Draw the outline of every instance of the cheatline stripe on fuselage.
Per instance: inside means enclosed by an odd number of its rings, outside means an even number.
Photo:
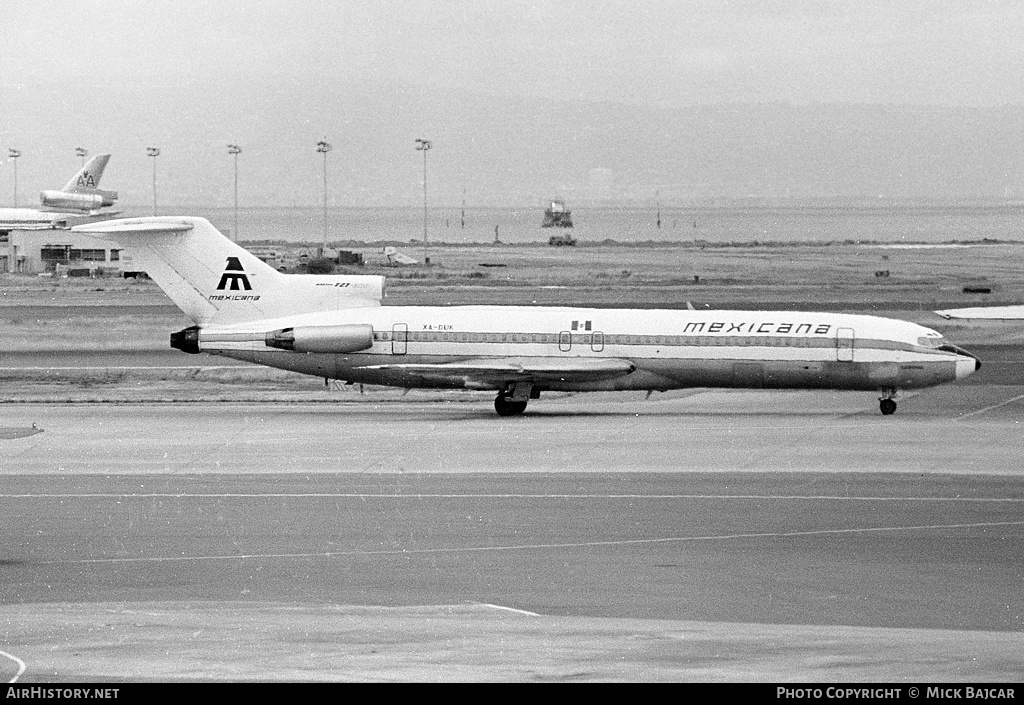
[[[874,354],[890,351],[905,353],[901,362],[951,360],[957,357],[954,353],[902,342],[864,338],[848,339],[747,336],[697,337],[690,339],[671,340],[677,336],[666,337],[667,342],[654,342],[659,336],[606,335],[602,342],[594,343],[590,334],[572,336],[571,344],[560,346],[558,334],[536,334],[537,341],[521,339],[534,334],[465,333],[467,340],[443,338],[461,334],[449,334],[410,332],[396,336],[391,332],[374,332],[374,346],[352,355],[392,355],[395,343],[408,348],[399,353],[468,356],[573,356],[590,355],[636,357],[662,356],[686,358],[706,356],[713,359],[733,356],[748,357],[760,350],[773,349],[772,358],[779,361],[807,359],[808,355],[820,360],[825,352],[831,360],[841,350],[852,351],[860,362],[871,362]],[[244,334],[251,339],[233,341],[215,340],[202,342],[207,352],[253,351],[252,345],[257,342],[255,334]],[[297,353],[265,347],[261,352],[286,355]],[[888,357],[883,361],[896,362]]]
[[[667,336],[620,334],[605,334],[600,331],[582,334],[574,333],[504,333],[450,332],[446,333],[415,331],[375,331],[373,337],[375,342],[442,343],[468,344],[479,343],[500,343],[512,345],[554,345],[569,341],[572,346],[589,347],[596,341],[606,346],[661,347],[753,347],[820,348],[835,349],[840,346],[836,342],[849,340],[858,351],[869,349],[884,350],[900,350],[931,355],[942,353],[937,348],[917,346],[908,343],[868,338],[856,338],[777,336]]]

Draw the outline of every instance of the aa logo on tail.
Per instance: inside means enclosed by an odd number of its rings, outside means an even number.
[[[252,288],[240,262],[238,257],[227,257],[227,265],[218,285],[216,290],[251,290]]]
[[[87,171],[80,175],[77,182],[77,186],[87,188],[96,188],[96,180],[93,174]]]

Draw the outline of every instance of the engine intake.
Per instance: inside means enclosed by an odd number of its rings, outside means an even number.
[[[373,327],[369,324],[345,324],[330,326],[305,326],[279,329],[266,333],[265,344],[270,347],[297,352],[320,353],[349,353],[369,349],[373,343]]]

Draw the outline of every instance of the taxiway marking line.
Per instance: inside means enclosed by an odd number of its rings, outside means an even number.
[[[102,366],[50,366],[0,367],[0,372],[25,371],[108,371],[131,370],[197,370],[250,369],[243,365],[227,365],[225,366],[122,366],[118,367]]]
[[[471,604],[488,608],[501,611],[506,611],[522,615],[536,617],[542,616],[540,614],[524,610],[488,603],[480,603],[472,602]]]
[[[274,554],[226,554],[202,556],[146,557],[138,558],[98,558],[63,561],[40,561],[35,565],[49,565],[177,562],[211,560],[361,557],[397,555],[414,555],[474,553],[559,548],[557,549],[712,541],[757,538],[795,538],[800,537],[943,529],[960,529],[1023,526],[1023,521],[1019,521],[853,528],[847,529],[826,529],[810,531],[748,533],[699,536],[540,544],[528,544],[450,548],[367,550],[311,552]]]
[[[964,414],[952,420],[957,421],[985,413],[985,412],[996,409],[1009,404],[1020,399],[1024,398],[1024,394],[1021,394],[999,403],[970,412]]]
[[[491,494],[436,493],[432,494],[378,493],[127,493],[39,493],[5,494],[0,492],[0,499],[237,499],[293,499],[302,498],[325,499],[558,499],[592,499],[605,500],[628,499],[661,499],[760,500],[866,501],[890,502],[895,501],[924,502],[997,502],[1024,503],[1024,498],[958,497],[896,497],[874,496],[802,495],[729,495],[707,494]]]
[[[4,651],[0,650],[0,656],[2,656],[12,660],[18,665],[18,671],[13,678],[12,677],[7,683],[15,683],[27,668],[25,663],[17,657]]]

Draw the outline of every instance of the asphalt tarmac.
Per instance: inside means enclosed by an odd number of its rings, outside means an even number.
[[[906,396],[892,418],[879,415],[875,395],[860,393],[725,391],[575,395],[534,401],[523,418],[499,419],[487,401],[425,402],[411,397],[378,403],[353,396],[311,404],[7,405],[0,408],[0,520],[5,555],[0,558],[0,673],[23,682],[73,680],[873,680],[1020,681],[1024,676],[1024,481],[1022,477],[1024,392],[1011,350],[994,375]]]

